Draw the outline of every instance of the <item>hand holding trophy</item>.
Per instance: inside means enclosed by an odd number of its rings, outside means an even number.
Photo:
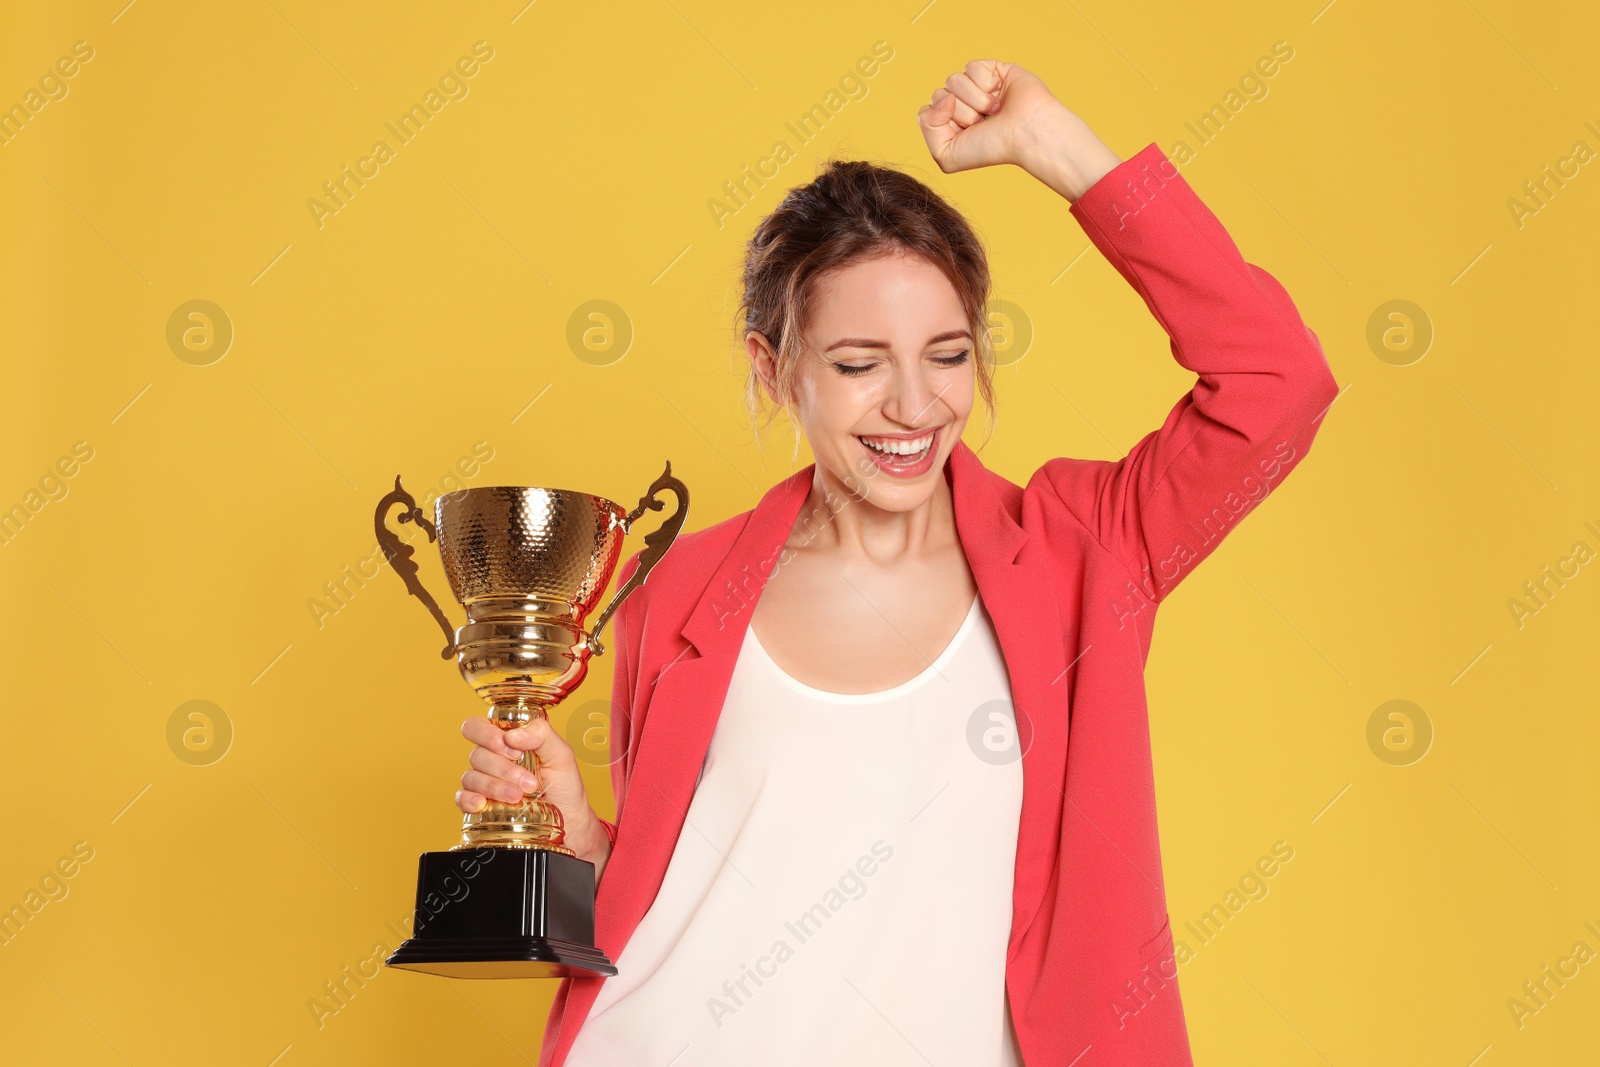
[[[438,622],[447,640],[440,657],[455,657],[463,677],[490,706],[488,720],[505,731],[544,717],[583,682],[590,656],[605,652],[598,635],[624,598],[642,584],[681,531],[688,505],[687,488],[671,474],[670,462],[631,512],[598,495],[548,488],[482,487],[439,496],[431,523],[396,477],[395,489],[380,501],[375,517],[376,534],[392,567]],[[454,977],[541,977],[615,975],[615,967],[594,944],[594,866],[567,847],[561,813],[539,790],[509,802],[492,798],[478,811],[464,815],[460,842],[447,851],[423,853],[419,861],[416,920],[413,934],[385,962],[389,966]],[[387,517],[398,504],[401,522],[415,523],[439,549],[452,594],[466,609],[467,623],[456,630],[420,581],[414,550],[387,527]],[[588,631],[583,626],[621,559],[625,534],[645,511],[664,509],[656,494],[665,488],[676,496],[676,509],[646,539],[635,574],[613,596]]]

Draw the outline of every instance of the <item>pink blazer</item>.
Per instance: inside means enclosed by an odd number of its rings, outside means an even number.
[[[947,464],[957,531],[1008,667],[1025,769],[1005,979],[1014,1023],[1028,1065],[1191,1065],[1163,884],[1143,673],[1158,604],[1303,458],[1338,389],[1320,345],[1274,277],[1243,260],[1231,238],[1154,142],[1101,179],[1069,208],[1092,242],[1133,287],[1170,336],[1172,355],[1198,378],[1165,419],[1120,461],[1049,458],[1021,487],[990,470],[959,440]],[[596,889],[597,945],[615,962],[658,891],[676,844],[754,606],[797,521],[826,521],[826,514],[801,516],[815,468],[808,466],[770,488],[753,509],[680,538],[614,617],[612,777],[618,812],[610,858]],[[562,1064],[604,978],[568,979],[557,990],[543,1041],[540,1067]],[[637,553],[619,570],[618,585],[637,569]]]

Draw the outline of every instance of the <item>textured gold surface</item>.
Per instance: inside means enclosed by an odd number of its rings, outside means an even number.
[[[470,609],[475,600],[486,597],[521,597],[565,602],[579,620],[589,613],[611,576],[623,548],[625,509],[602,497],[572,491],[537,488],[483,487],[440,496],[435,506],[441,556],[453,595]]]

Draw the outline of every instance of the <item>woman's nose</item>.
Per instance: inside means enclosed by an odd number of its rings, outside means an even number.
[[[939,398],[939,389],[932,371],[919,360],[913,367],[898,363],[890,383],[890,395],[886,398],[885,412],[896,421],[908,426],[916,426]]]

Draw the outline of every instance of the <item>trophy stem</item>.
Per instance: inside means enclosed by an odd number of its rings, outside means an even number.
[[[575,857],[575,852],[564,844],[564,824],[559,808],[545,799],[542,790],[528,794],[519,802],[508,803],[490,800],[481,811],[464,815],[461,840],[451,851],[459,851],[494,848],[541,849]],[[509,730],[537,719],[548,719],[544,705],[517,702],[493,703],[487,716],[500,729]],[[533,770],[537,764],[532,753],[524,752],[517,761],[518,765]]]

